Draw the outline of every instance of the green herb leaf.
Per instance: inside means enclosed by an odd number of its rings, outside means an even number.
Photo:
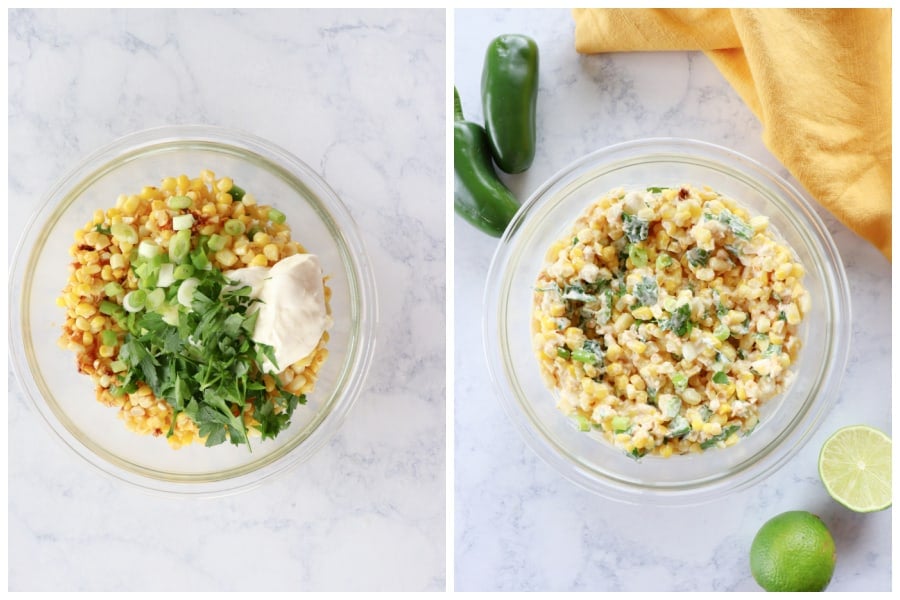
[[[623,227],[623,231],[630,242],[634,243],[646,240],[649,234],[649,222],[622,211]]]
[[[707,449],[714,446],[720,442],[725,440],[741,428],[737,425],[732,425],[723,429],[721,433],[708,439],[700,444],[701,449]]]
[[[655,305],[658,299],[658,285],[655,277],[643,277],[642,280],[635,285],[632,293],[641,305],[646,306],[651,306]]]
[[[690,319],[691,315],[691,306],[686,303],[681,305],[672,313],[668,319],[662,321],[660,325],[663,330],[669,330],[674,332],[677,336],[682,337],[690,333],[693,327],[693,324]]]
[[[709,258],[709,252],[706,250],[698,247],[694,247],[687,251],[686,256],[690,265],[696,267],[706,266]]]

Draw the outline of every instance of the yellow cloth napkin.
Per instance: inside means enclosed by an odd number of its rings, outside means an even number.
[[[891,9],[573,9],[576,50],[581,53],[663,50],[702,50],[707,54],[763,124],[763,142],[805,188],[836,217],[875,246],[891,261]]]

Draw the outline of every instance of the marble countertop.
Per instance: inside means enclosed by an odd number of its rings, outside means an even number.
[[[455,590],[505,590],[744,591],[759,590],[749,571],[749,546],[757,530],[772,515],[800,508],[820,514],[836,538],[838,560],[829,590],[890,590],[891,581],[891,509],[875,514],[854,514],[831,501],[818,479],[816,463],[819,448],[828,435],[841,426],[864,422],[890,433],[891,265],[871,246],[822,210],[818,211],[838,245],[850,281],[853,318],[850,357],[837,403],[814,436],[792,460],[761,484],[719,501],[692,508],[638,507],[604,500],[572,484],[537,457],[514,429],[494,395],[483,355],[480,319],[467,319],[468,307],[481,307],[486,275],[497,241],[479,232],[457,216],[454,221],[455,383],[454,420],[456,489],[454,501]],[[505,179],[521,199],[527,198],[540,184],[576,158],[611,143],[652,136],[690,137],[731,147],[787,175],[760,140],[762,126],[705,56],[686,52],[580,56],[574,51],[573,22],[568,10],[456,10],[454,16],[454,78],[468,119],[481,120],[479,88],[484,51],[491,38],[502,33],[523,33],[534,37],[541,50],[537,156],[529,172]]]
[[[359,225],[376,273],[380,316],[376,356],[365,389],[338,434],[312,458],[276,480],[239,495],[200,501],[151,496],[101,475],[53,438],[25,397],[13,372],[9,370],[8,581],[9,590],[150,591],[445,590],[445,348],[443,332],[445,319],[445,11],[13,10],[8,13],[9,139],[9,252],[11,257],[22,228],[52,184],[92,151],[126,134],[159,125],[203,123],[250,131],[287,149],[320,173],[342,198]]]

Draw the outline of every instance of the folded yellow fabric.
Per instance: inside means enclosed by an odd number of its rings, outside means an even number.
[[[878,248],[891,261],[891,9],[574,9],[576,51],[583,53],[662,50],[704,50],[763,124],[763,141],[807,191],[840,220]]]

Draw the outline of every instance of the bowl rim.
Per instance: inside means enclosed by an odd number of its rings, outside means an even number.
[[[758,161],[732,149],[705,141],[688,138],[652,137],[620,142],[589,152],[560,169],[533,192],[516,213],[500,240],[490,264],[483,298],[485,309],[482,319],[483,350],[494,390],[507,416],[531,450],[560,474],[579,486],[607,499],[632,504],[654,503],[675,506],[700,505],[746,488],[764,479],[782,467],[803,447],[836,400],[848,357],[851,328],[849,287],[844,267],[835,243],[818,213],[810,196]],[[780,197],[799,210],[825,268],[826,287],[837,292],[832,304],[839,319],[835,319],[830,369],[825,374],[826,380],[816,388],[824,398],[806,401],[802,417],[779,437],[777,446],[766,452],[764,456],[737,470],[736,477],[706,478],[689,487],[652,487],[606,478],[601,474],[588,472],[585,466],[569,459],[555,441],[539,429],[526,408],[527,402],[518,395],[500,339],[504,330],[502,298],[510,281],[510,258],[517,242],[537,212],[536,208],[565,192],[566,185],[593,168],[607,171],[626,163],[631,164],[641,159],[680,156],[710,162],[727,163],[729,175],[741,174],[745,181],[764,182],[768,188],[776,185]]]
[[[147,128],[117,138],[85,156],[53,184],[43,196],[23,229],[12,256],[9,278],[9,342],[11,363],[21,391],[55,439],[103,474],[153,494],[201,497],[219,497],[252,489],[307,460],[334,436],[356,402],[365,384],[374,356],[378,318],[378,296],[371,262],[359,229],[348,208],[325,180],[305,162],[275,143],[242,130],[203,124],[185,124]],[[114,168],[123,156],[138,156],[155,148],[174,148],[199,144],[211,150],[220,149],[263,161],[275,171],[286,173],[308,188],[315,197],[313,209],[327,214],[335,227],[328,227],[340,254],[341,269],[347,274],[350,302],[350,327],[347,358],[341,366],[330,407],[318,420],[305,438],[270,455],[253,469],[233,467],[225,471],[225,476],[210,474],[202,479],[182,475],[172,476],[147,467],[137,471],[121,466],[125,461],[110,460],[94,450],[64,424],[38,389],[25,350],[25,339],[29,334],[24,319],[23,301],[30,286],[26,285],[28,266],[36,259],[41,233],[75,188],[98,173]]]

